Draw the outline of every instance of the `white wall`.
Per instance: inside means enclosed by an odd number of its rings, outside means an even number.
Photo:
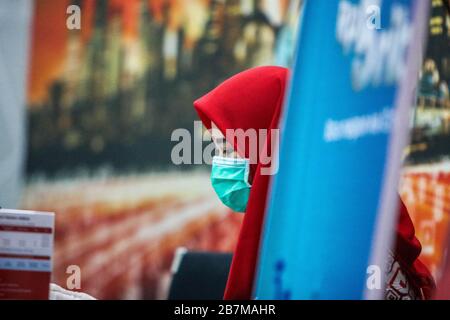
[[[13,208],[17,206],[20,201],[25,155],[25,109],[28,59],[30,43],[30,30],[32,18],[32,0],[0,0],[0,7],[0,206],[4,207]]]

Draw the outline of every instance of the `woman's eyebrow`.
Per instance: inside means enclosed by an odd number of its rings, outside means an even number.
[[[221,137],[217,138],[213,138],[214,143],[220,147],[223,147],[221,148],[225,147],[225,139]]]

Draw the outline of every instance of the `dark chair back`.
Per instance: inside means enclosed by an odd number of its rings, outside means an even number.
[[[193,252],[185,252],[174,259],[178,259],[176,269],[174,272],[168,299],[172,300],[222,300],[228,276],[232,258],[232,254]]]

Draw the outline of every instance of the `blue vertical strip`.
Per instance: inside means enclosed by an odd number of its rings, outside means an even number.
[[[320,0],[306,0],[296,58],[283,121],[280,161],[280,169],[274,180],[268,206],[256,280],[255,299],[362,299],[364,295],[367,269],[383,185],[385,168],[397,95],[406,67],[406,54],[413,37],[411,37],[414,0],[342,0],[338,1]],[[381,29],[370,29],[378,23]]]

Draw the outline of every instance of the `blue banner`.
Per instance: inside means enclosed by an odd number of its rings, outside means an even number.
[[[396,186],[400,156],[408,130],[406,114],[413,101],[413,90],[419,57],[414,51],[420,51],[421,33],[425,28],[427,1],[401,0],[334,1],[326,0],[306,0],[299,37],[296,60],[283,119],[280,161],[280,169],[273,183],[263,235],[255,289],[255,299],[360,299],[370,297],[382,297],[383,288],[370,288],[379,291],[375,295],[367,294],[368,266],[375,261],[383,271],[382,260],[387,257],[387,249],[393,237],[396,207]]]

